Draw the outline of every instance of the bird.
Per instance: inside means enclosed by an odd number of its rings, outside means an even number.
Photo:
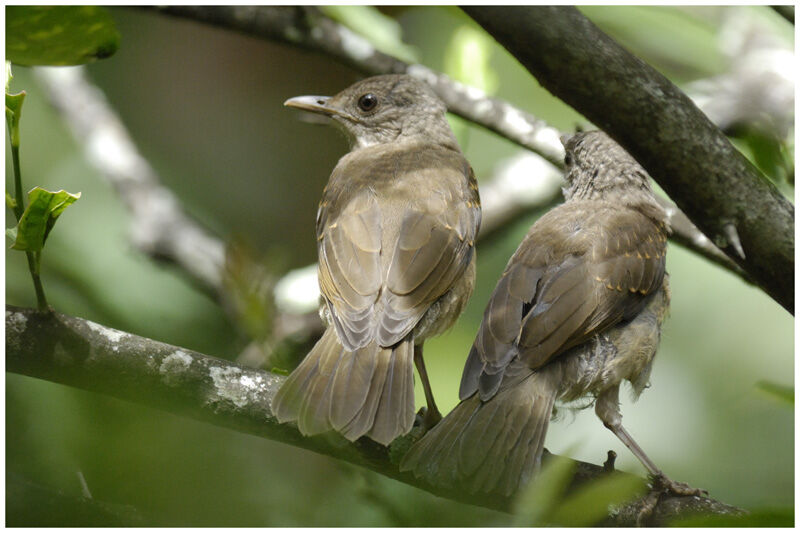
[[[485,309],[483,319],[465,365],[459,391],[460,403],[407,451],[399,468],[438,486],[457,487],[471,493],[493,493],[508,497],[527,484],[540,469],[546,433],[556,401],[568,403],[588,397],[599,419],[631,450],[664,489],[680,494],[702,494],[700,490],[668,479],[622,426],[618,397],[621,382],[628,380],[636,398],[647,386],[671,296],[665,266],[667,240],[670,230],[667,216],[653,194],[646,171],[618,144],[602,131],[592,131],[561,137],[565,148],[565,202],[537,219],[509,261]]]
[[[428,84],[409,75],[395,74],[365,78],[332,97],[302,96],[288,99],[284,105],[329,117],[348,138],[351,150],[338,161],[323,192],[316,220],[320,314],[326,326],[324,334],[280,388],[271,405],[279,422],[295,421],[301,434],[312,435],[333,430],[352,442],[364,436],[384,445],[412,430],[415,420],[413,369],[416,364],[428,404],[422,422],[428,428],[441,419],[426,372],[423,357],[423,341],[448,329],[462,312],[473,290],[475,278],[475,239],[480,226],[481,208],[476,178],[447,121],[445,105]]]

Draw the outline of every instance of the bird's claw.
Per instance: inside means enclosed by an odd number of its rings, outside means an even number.
[[[658,502],[662,496],[670,494],[677,496],[694,496],[703,497],[708,496],[707,490],[694,488],[685,483],[679,482],[675,482],[662,473],[651,477],[651,490],[645,497],[641,508],[637,516],[637,526],[641,528],[652,515]]]

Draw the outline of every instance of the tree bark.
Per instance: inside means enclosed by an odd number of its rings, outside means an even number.
[[[560,6],[542,7],[517,6],[507,7],[465,6],[464,10],[485,29],[535,76],[542,85],[608,133],[633,155],[696,225],[774,299],[790,312],[794,313],[794,207],[729,141],[726,137],[694,104],[687,96],[661,74],[620,46],[573,7]]]
[[[309,437],[302,436],[294,424],[279,424],[271,412],[271,401],[285,377],[279,375],[246,367],[189,350],[102,326],[86,320],[54,312],[44,313],[34,310],[6,306],[6,367],[8,371],[108,395],[224,427],[296,446],[351,463],[446,498],[502,511],[512,510],[513,499],[495,495],[476,495],[432,486],[417,479],[410,472],[400,472],[397,465],[411,442],[411,436],[399,437],[388,448],[364,438],[352,443],[337,434],[330,433]],[[653,525],[698,513],[739,516],[742,510],[708,498],[668,496],[660,500],[652,517]],[[633,526],[643,501],[636,500],[609,515],[606,525]],[[572,490],[605,474],[602,466],[576,461],[576,472],[570,486]]]

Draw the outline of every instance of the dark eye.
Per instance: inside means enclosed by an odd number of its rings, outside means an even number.
[[[371,93],[367,93],[359,98],[358,102],[358,106],[362,112],[368,112],[372,110],[376,107],[378,103],[378,97]]]
[[[573,161],[572,154],[568,152],[567,152],[565,156],[565,164],[566,166],[570,166],[571,165]]]

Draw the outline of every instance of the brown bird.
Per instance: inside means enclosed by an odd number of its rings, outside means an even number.
[[[306,436],[334,429],[352,441],[364,435],[384,445],[411,430],[415,416],[413,366],[416,362],[428,403],[425,424],[430,426],[440,419],[424,367],[422,341],[449,328],[463,309],[474,287],[475,269],[474,242],[481,216],[477,184],[471,168],[461,151],[445,117],[446,107],[427,84],[407,75],[384,75],[363,80],[332,97],[305,96],[289,99],[285,105],[329,116],[351,141],[351,151],[342,157],[334,169],[319,206],[316,229],[318,243],[321,316],[328,326],[322,337],[280,389],[271,408],[280,422],[295,421]]]
[[[436,485],[460,486],[471,492],[490,492],[510,495],[529,480],[539,468],[547,429],[556,400],[572,401],[587,395],[594,398],[596,416],[635,454],[653,476],[657,476],[662,486],[684,495],[701,493],[666,478],[622,426],[618,400],[620,382],[628,380],[637,396],[647,384],[670,297],[665,267],[666,242],[669,230],[666,215],[654,197],[645,170],[615,142],[602,132],[579,133],[566,140],[566,202],[539,218],[511,258],[489,302],[463,372],[460,393],[461,403],[409,450],[400,467]]]

